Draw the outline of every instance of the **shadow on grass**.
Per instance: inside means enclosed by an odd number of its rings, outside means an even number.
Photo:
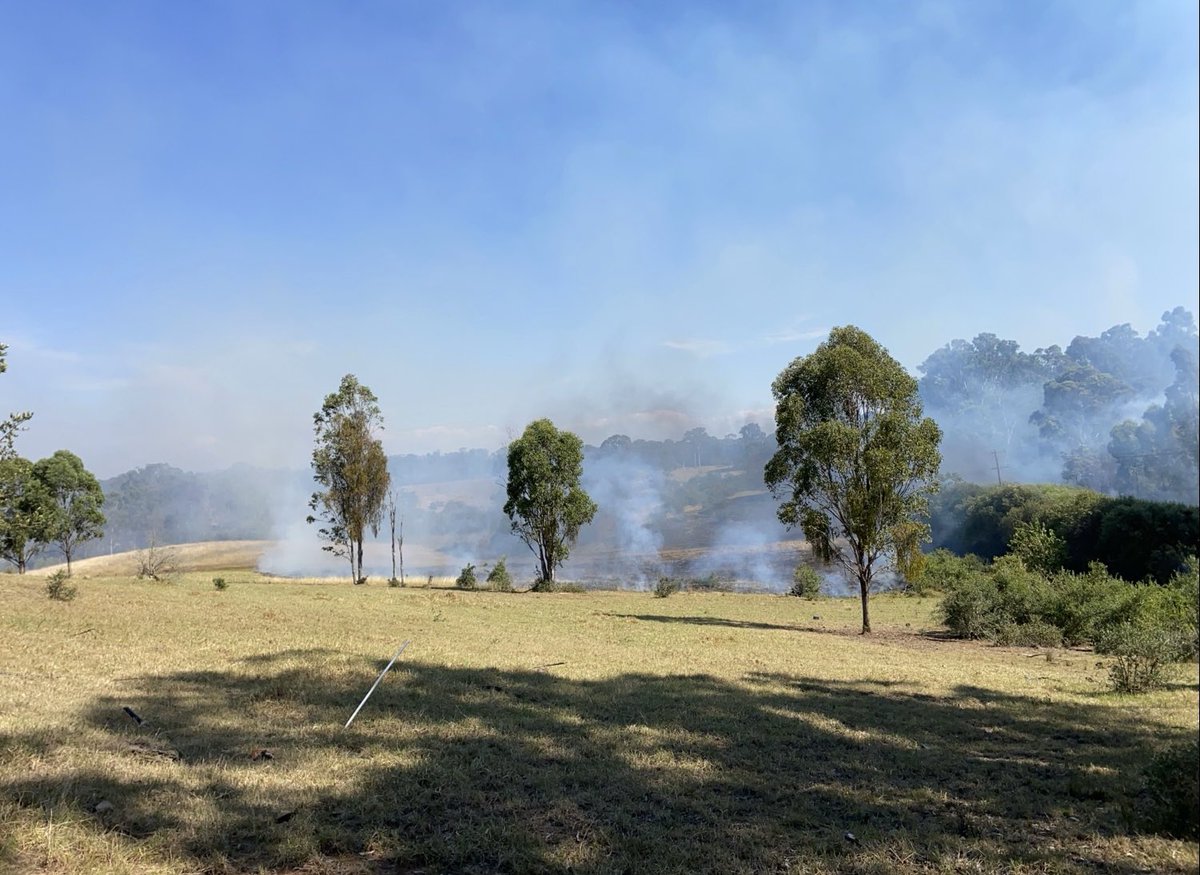
[[[819,632],[834,631],[821,628],[802,625],[774,623],[733,619],[723,617],[703,616],[688,616],[645,614],[628,614],[605,611],[604,616],[621,619],[629,619],[648,622],[710,626],[718,626],[761,630],[796,631],[810,631]]]
[[[5,779],[0,795],[23,807],[72,806],[87,811],[102,797],[116,806],[107,828],[153,839],[194,868],[243,870],[302,866],[315,860],[352,860],[382,872],[628,872],[915,871],[979,864],[984,872],[1016,866],[1059,871],[1143,871],[1113,840],[1128,834],[1125,768],[1174,733],[1102,706],[1053,704],[966,686],[943,698],[914,693],[898,682],[848,683],[777,674],[752,674],[735,683],[703,675],[666,677],[632,673],[601,680],[573,680],[536,672],[400,663],[347,732],[340,728],[383,664],[315,649],[244,660],[229,669],[143,677],[128,696],[96,700],[84,718],[111,739],[113,748],[148,735],[171,744],[180,761],[75,774],[68,784],[33,774]],[[127,704],[148,720],[138,728],[120,711]],[[269,748],[273,760],[252,762],[249,753]]]

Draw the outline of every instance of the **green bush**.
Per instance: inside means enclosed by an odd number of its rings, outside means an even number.
[[[654,589],[653,593],[656,598],[665,598],[677,592],[681,589],[681,583],[677,580],[666,576],[660,577]]]
[[[1110,669],[1110,683],[1114,691],[1125,693],[1139,693],[1161,688],[1168,682],[1170,666],[1180,659],[1184,637],[1177,631],[1143,619],[1132,622],[1125,622],[1104,630],[1097,642],[1097,652],[1113,655],[1114,661]]]
[[[1043,619],[1059,628],[1066,644],[1071,646],[1094,643],[1104,630],[1130,620],[1136,612],[1140,589],[1111,575],[1098,563],[1093,563],[1086,575],[1063,571],[1050,578],[1048,596],[1042,608]]]
[[[490,570],[486,578],[487,583],[490,590],[498,592],[513,592],[513,582],[510,574],[506,566],[506,557],[502,556]]]
[[[396,577],[392,577],[388,579],[387,583],[388,587],[397,588],[402,586],[402,582]]]
[[[1061,569],[1067,558],[1067,546],[1064,540],[1040,521],[1017,523],[1009,543],[1009,552],[1019,558],[1027,568],[1046,574],[1050,574]]]
[[[455,586],[460,589],[467,590],[476,590],[478,585],[475,573],[475,564],[468,563],[463,568],[460,574],[455,581]]]
[[[1062,632],[1055,626],[1040,620],[1033,620],[1024,624],[1007,623],[1000,626],[992,636],[995,643],[1002,646],[1031,647],[1060,647],[1063,642]]]
[[[971,553],[961,557],[944,548],[939,548],[926,555],[924,568],[920,576],[914,580],[907,580],[905,584],[905,592],[915,595],[926,595],[936,592],[948,593],[960,584],[986,570],[986,564],[977,556]]]
[[[795,568],[793,576],[793,584],[787,595],[805,598],[811,600],[818,598],[821,593],[821,575],[809,565],[800,564]]]
[[[573,593],[578,594],[587,592],[586,587],[579,583],[567,581],[556,584],[555,591],[563,593]]]
[[[1051,596],[1049,584],[1043,576],[1026,568],[1017,557],[1004,556],[997,560],[990,568],[963,577],[947,594],[939,607],[940,618],[954,634],[968,638],[995,639],[1002,629],[1013,626],[1024,626],[1043,620],[1043,610]]]
[[[73,600],[77,593],[77,588],[67,583],[70,575],[63,569],[48,576],[46,586],[47,596],[52,600],[68,602]]]
[[[1144,798],[1147,803],[1141,817],[1150,829],[1177,838],[1195,840],[1200,839],[1200,738],[1193,736],[1190,740],[1167,748],[1157,753],[1144,771]]]
[[[1189,638],[1187,649],[1191,652],[1187,658],[1194,660],[1200,657],[1200,561],[1194,555],[1187,558],[1184,569],[1176,573],[1168,583],[1167,588],[1176,607],[1179,622]]]
[[[224,577],[213,577],[212,582],[215,589],[222,592],[228,588],[228,583]]]

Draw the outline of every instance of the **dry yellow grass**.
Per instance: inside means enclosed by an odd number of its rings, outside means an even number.
[[[500,594],[272,580],[233,570],[226,591],[214,590],[211,574],[190,574],[174,585],[111,578],[80,581],[75,603],[50,603],[38,578],[4,577],[0,600],[0,867],[23,872],[566,872],[953,872],[1196,871],[1197,845],[1137,831],[1137,770],[1158,744],[1197,733],[1196,667],[1171,690],[1136,698],[1109,695],[1097,656],[1075,650],[1044,654],[937,639],[929,600],[876,599],[876,637],[857,636],[858,603],[724,594],[682,594],[661,600],[644,593]],[[403,639],[413,643],[348,731],[341,726]]]
[[[165,546],[159,549],[170,550],[174,555],[180,571],[254,570],[262,556],[275,542],[267,540],[242,540],[238,541],[214,541]],[[73,575],[80,578],[131,576],[136,573],[139,551],[128,551],[106,556],[100,556],[74,561],[72,565]],[[65,568],[65,563],[39,569],[31,573],[43,576]]]

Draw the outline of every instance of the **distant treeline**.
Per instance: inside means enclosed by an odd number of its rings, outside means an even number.
[[[1152,580],[1163,583],[1184,567],[1188,557],[1200,555],[1200,508],[1179,503],[1149,501],[1130,497],[1112,498],[1084,488],[1059,485],[1024,485],[982,486],[959,481],[947,484],[931,503],[933,547],[943,547],[960,555],[973,554],[989,561],[1008,552],[1013,534],[1021,523],[1039,523],[1059,536],[1066,546],[1065,568],[1081,573],[1093,562],[1103,563],[1111,573],[1130,582]]]
[[[931,354],[921,365],[920,393],[927,410],[943,428],[943,472],[977,484],[989,481],[1066,483],[1092,491],[1064,491],[1062,495],[1119,496],[1196,505],[1200,498],[1198,379],[1199,340],[1193,315],[1181,307],[1164,314],[1160,325],[1142,337],[1128,325],[1115,326],[1097,337],[1078,336],[1066,346],[1023,352],[1016,342],[981,333],[973,341],[957,340]],[[585,449],[585,476],[597,494],[601,512],[580,543],[627,549],[651,546],[704,546],[757,527],[765,540],[780,534],[762,478],[763,466],[776,448],[774,433],[750,422],[736,434],[711,435],[703,428],[690,429],[677,440],[644,440],[617,433]],[[152,538],[164,542],[278,537],[285,526],[303,519],[312,481],[308,470],[263,470],[244,465],[213,473],[193,473],[155,463],[104,481],[106,537],[85,547],[91,554],[145,546]],[[507,524],[500,510],[502,499],[405,502],[406,489],[424,484],[469,480],[490,481],[501,489],[506,473],[506,450],[500,449],[389,456],[389,467],[413,534],[426,533],[448,546],[467,551],[506,544]],[[1138,579],[1147,572],[1158,578],[1172,559],[1123,561],[1115,544],[1123,539],[1115,525],[1141,525],[1149,504],[1110,500],[1102,505],[1088,498],[1091,515],[1073,520],[1077,557],[1086,554],[1085,538],[1093,538],[1115,572]],[[1012,525],[989,527],[976,521],[982,510],[956,522],[952,515],[966,513],[962,486],[949,489],[935,502],[935,534],[942,545],[990,556],[1003,552]],[[1173,521],[1188,517],[1183,511],[1153,511]],[[1053,524],[1067,538],[1066,523]],[[1003,519],[1013,510],[995,511]]]
[[[929,356],[921,366],[920,392],[927,411],[943,427],[943,471],[974,481],[1061,482],[1088,487],[1101,493],[1196,504],[1200,497],[1197,363],[1200,358],[1200,343],[1193,314],[1181,307],[1163,314],[1160,325],[1143,337],[1127,324],[1114,326],[1097,337],[1078,336],[1063,350],[1059,345],[1024,353],[1016,342],[981,333],[972,341],[956,340]]]

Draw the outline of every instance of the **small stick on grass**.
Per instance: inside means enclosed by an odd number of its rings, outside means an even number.
[[[401,646],[379,675],[358,706],[354,711],[343,728],[347,729],[386,674],[411,641],[406,640]]]

